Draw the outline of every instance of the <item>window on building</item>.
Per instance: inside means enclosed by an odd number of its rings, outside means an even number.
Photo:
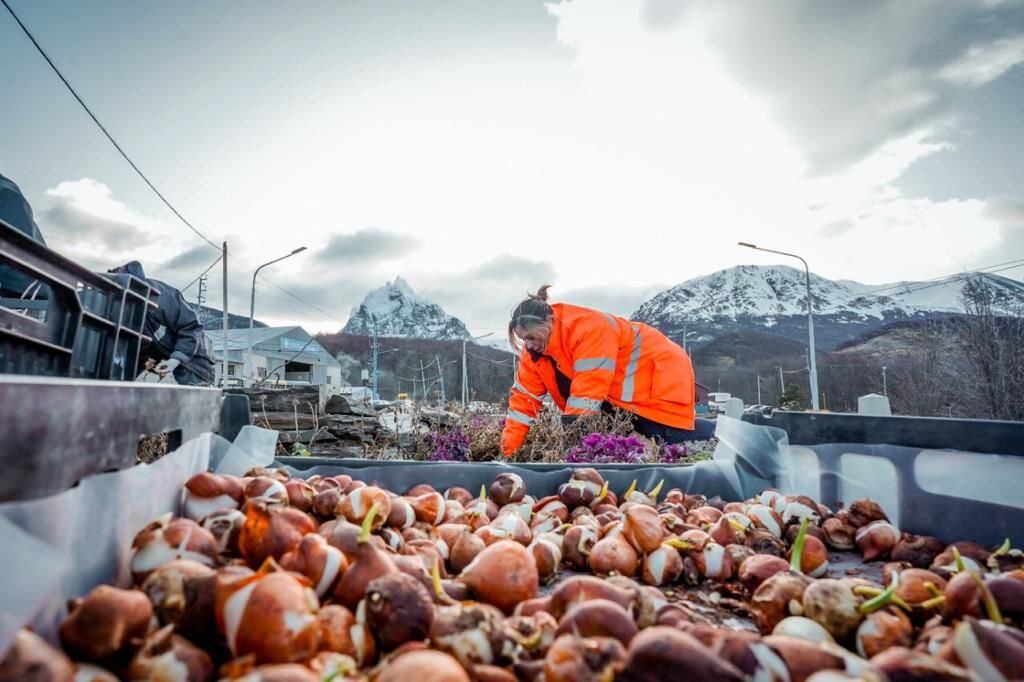
[[[306,341],[285,337],[281,337],[280,341],[281,345],[281,350],[286,351],[299,351],[306,347],[306,350],[314,353],[315,349],[313,342],[306,346]]]
[[[326,383],[327,385],[331,385],[333,383],[332,378],[332,376],[328,374],[327,376],[326,374]]]
[[[262,366],[257,368],[258,377],[264,380],[267,376],[268,367]]]
[[[228,375],[231,376],[235,376],[236,374],[236,365],[232,364],[228,364]]]

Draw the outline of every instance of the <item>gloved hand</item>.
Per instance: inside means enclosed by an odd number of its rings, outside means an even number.
[[[153,370],[154,371],[161,375],[170,374],[180,365],[180,361],[174,358],[170,358],[159,363]]]
[[[561,417],[561,422],[563,427],[569,427],[578,419],[579,415],[571,414],[563,414]]]

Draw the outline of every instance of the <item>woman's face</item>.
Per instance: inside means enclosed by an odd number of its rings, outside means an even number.
[[[543,353],[547,346],[551,332],[551,320],[526,327],[521,325],[517,325],[514,330],[517,337],[521,339],[527,349],[532,352],[537,353]]]

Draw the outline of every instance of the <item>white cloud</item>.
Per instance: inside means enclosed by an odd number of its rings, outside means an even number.
[[[45,239],[48,236],[75,245],[96,246],[109,253],[120,255],[154,243],[159,237],[154,232],[155,222],[138,213],[114,198],[112,191],[105,183],[89,178],[83,178],[76,181],[64,181],[46,191],[47,195],[54,198],[53,204],[41,214]]]
[[[988,44],[971,45],[962,56],[942,69],[939,74],[940,77],[956,85],[972,87],[979,87],[991,82],[1024,61],[1024,34],[1013,38],[1001,39]]]

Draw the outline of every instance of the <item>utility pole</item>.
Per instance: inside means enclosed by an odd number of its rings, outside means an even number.
[[[199,277],[197,300],[195,308],[195,313],[197,318],[202,325],[204,315],[202,312],[202,307],[205,300],[205,296],[207,287],[207,275],[204,274]]]
[[[782,367],[778,365],[780,384],[780,389],[781,393],[785,393],[785,387]]]
[[[467,402],[468,384],[467,378],[466,341],[467,340],[463,339],[462,348],[462,383],[461,398],[462,406],[465,407]]]
[[[440,386],[439,409],[443,409],[445,401],[445,390],[444,383],[442,366],[439,357],[439,355],[435,355],[435,359],[437,364],[438,369]]]
[[[420,362],[420,380],[423,392],[423,396],[424,402],[427,398],[427,389],[425,381],[425,376],[424,372],[425,366],[422,360]],[[414,394],[416,393],[414,389]],[[414,396],[415,401],[415,395]]]
[[[228,384],[228,350],[229,323],[228,300],[228,246],[226,240],[222,245],[223,250],[222,257],[223,266],[222,269],[223,275],[222,316],[223,346],[222,350],[223,354],[221,387],[226,387]]]
[[[756,373],[757,381],[757,404],[760,405],[762,404],[761,393],[761,377]]]
[[[377,328],[375,316],[371,316],[372,326],[371,349],[371,397],[373,401],[378,401],[378,343]]]
[[[683,325],[683,342],[682,346],[683,346],[684,353],[687,352],[687,322],[684,318]]]
[[[806,305],[808,321],[809,355],[809,375],[812,409],[816,411],[819,409],[818,380],[816,365],[816,355],[813,316],[813,302],[809,266],[805,259],[795,254],[769,249],[744,242],[739,242],[738,245],[753,249],[790,257],[800,260],[805,268],[806,284]]]
[[[887,397],[887,385],[886,366],[882,366],[882,371],[883,391],[883,395]]]

